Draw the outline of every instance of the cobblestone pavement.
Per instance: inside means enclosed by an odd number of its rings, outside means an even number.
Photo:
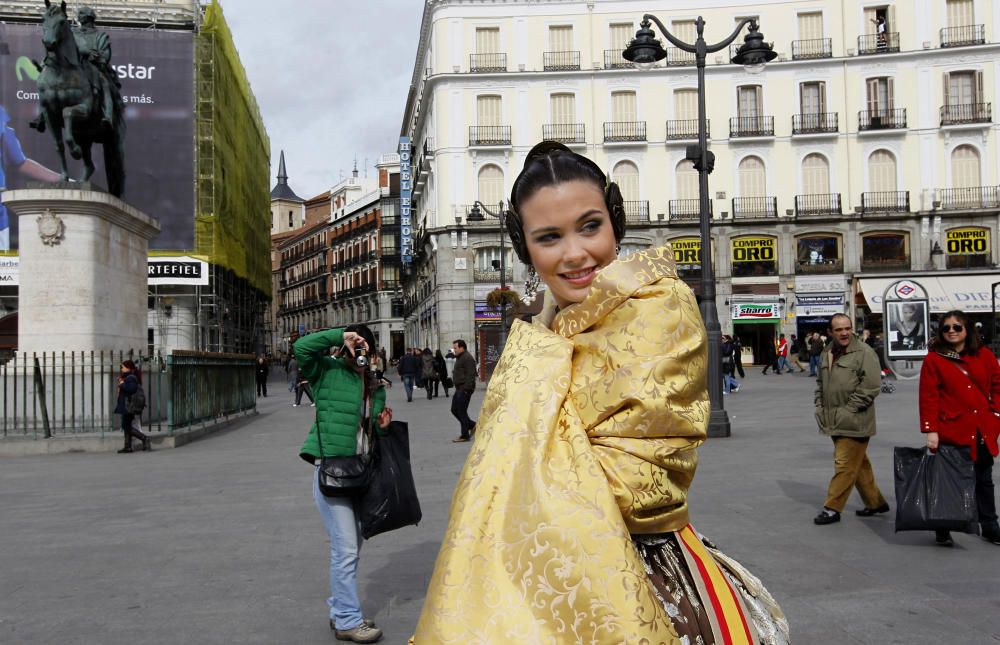
[[[219,434],[178,449],[136,454],[73,454],[0,460],[0,642],[13,644],[270,643],[326,643],[334,640],[326,625],[327,548],[322,526],[310,496],[311,469],[296,456],[314,408],[293,408],[283,383],[271,382],[271,396],[260,400],[259,415]],[[817,434],[812,414],[812,380],[802,375],[764,376],[751,367],[742,392],[725,397],[734,428],[731,438],[712,440],[701,450],[701,463],[692,493],[692,521],[697,528],[758,575],[782,604],[797,644],[1000,643],[1000,549],[972,536],[958,535],[954,549],[935,548],[930,533],[893,533],[891,515],[865,519],[853,516],[861,501],[854,495],[841,523],[823,527],[812,525],[832,470],[832,443]],[[360,582],[364,611],[384,628],[387,643],[404,643],[415,625],[444,527],[452,490],[470,444],[451,444],[459,429],[444,397],[429,401],[419,394],[408,404],[398,381],[389,398],[398,419],[410,422],[413,462],[424,513],[421,525],[374,538],[363,547]],[[893,505],[892,452],[893,445],[919,445],[915,381],[877,399],[879,430],[870,451],[880,487]],[[481,388],[472,401],[477,409],[482,399]]]

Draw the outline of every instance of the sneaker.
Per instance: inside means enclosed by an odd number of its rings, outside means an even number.
[[[316,405],[317,404],[313,403],[312,402],[311,407],[316,407]]]
[[[376,625],[375,621],[371,619],[364,618],[362,624],[366,626],[374,628]],[[330,629],[335,631],[336,629],[334,618],[330,618],[329,623]]]
[[[825,525],[835,523],[840,521],[841,517],[840,513],[824,507],[824,508],[814,519],[814,523],[818,525]]]
[[[299,404],[295,403],[294,404],[293,402],[292,407],[299,407]]]
[[[737,385],[733,387],[732,392],[733,393],[738,393],[741,388],[741,385]]]
[[[890,508],[887,502],[882,504],[882,505],[876,508],[867,508],[861,509],[856,511],[856,515],[860,517],[869,517],[878,514],[885,513],[889,512]]]
[[[334,629],[335,636],[337,640],[359,643],[374,643],[378,641],[382,638],[382,630],[362,622],[363,623],[351,630],[344,630]]]

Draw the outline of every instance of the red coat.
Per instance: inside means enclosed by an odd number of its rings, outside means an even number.
[[[941,442],[970,448],[974,460],[976,455],[975,443],[977,431],[983,436],[992,455],[998,456],[998,435],[1000,428],[1000,368],[994,355],[988,348],[982,347],[973,355],[964,355],[955,360],[932,351],[924,359],[920,376],[919,395],[921,432],[937,432]],[[958,363],[968,372],[972,380],[959,370]],[[992,405],[987,400],[984,392],[992,397]]]

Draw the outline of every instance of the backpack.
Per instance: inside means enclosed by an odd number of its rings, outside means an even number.
[[[128,414],[138,415],[143,411],[146,406],[146,397],[143,389],[140,384],[132,395],[126,397],[125,402],[125,409]]]

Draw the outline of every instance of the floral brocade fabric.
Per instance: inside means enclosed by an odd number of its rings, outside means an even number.
[[[692,291],[677,278],[668,246],[631,255],[602,269],[585,300],[554,314],[550,305],[534,324],[515,323],[487,391],[477,425],[477,436],[454,493],[450,518],[414,638],[414,643],[579,643],[600,644],[681,642],[650,578],[646,563],[632,542],[632,534],[665,534],[688,525],[686,497],[696,468],[696,447],[704,440],[708,416],[705,331]]]

